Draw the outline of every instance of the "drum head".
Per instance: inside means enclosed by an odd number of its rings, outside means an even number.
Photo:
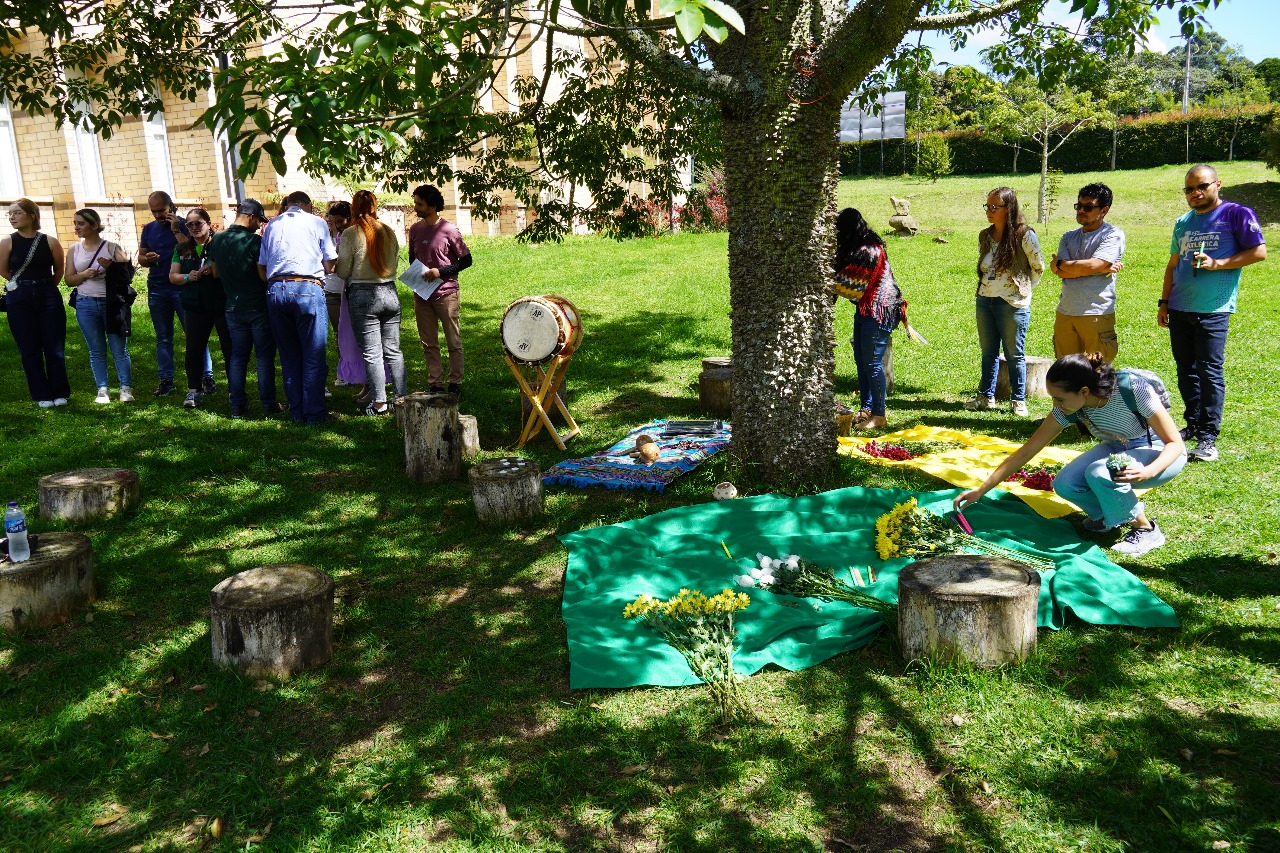
[[[565,339],[559,312],[556,306],[539,297],[525,297],[512,303],[504,314],[501,325],[501,333],[504,347],[516,362],[537,363],[545,360],[559,351]]]

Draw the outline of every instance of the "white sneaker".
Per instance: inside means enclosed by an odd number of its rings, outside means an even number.
[[[104,386],[99,388],[98,389],[94,402],[97,404],[107,404],[111,403],[111,400],[108,388]]]
[[[134,397],[131,386],[127,385],[120,386],[118,398],[120,402],[133,402],[135,398]]]
[[[37,403],[38,407],[43,408],[50,408],[55,405],[54,401],[50,400],[42,400]]]
[[[1013,415],[1021,417],[1029,417],[1029,411],[1025,401],[1013,401],[1011,407]]]
[[[1111,550],[1129,556],[1140,556],[1154,549],[1166,544],[1166,537],[1153,519],[1151,528],[1131,528],[1123,538],[1112,546]]]
[[[52,402],[53,406],[58,407],[63,407],[68,405],[68,399],[64,397],[57,397]]]
[[[990,410],[996,408],[995,398],[978,395],[971,400],[965,401],[964,408],[971,411],[982,410]]]

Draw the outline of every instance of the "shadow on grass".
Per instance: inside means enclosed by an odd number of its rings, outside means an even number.
[[[1222,192],[1223,198],[1253,208],[1262,224],[1273,227],[1280,222],[1280,183],[1269,181],[1265,182],[1238,184],[1224,187]]]

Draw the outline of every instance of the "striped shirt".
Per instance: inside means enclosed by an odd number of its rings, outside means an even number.
[[[1130,410],[1118,387],[1103,406],[1095,408],[1085,407],[1074,413],[1089,429],[1094,436],[1101,440],[1128,440],[1142,437],[1148,433],[1134,412]],[[1150,385],[1138,376],[1130,374],[1131,385],[1139,413],[1149,421],[1157,411],[1164,409],[1158,395]],[[1052,415],[1059,425],[1064,427],[1077,421],[1071,416],[1056,407],[1052,411]]]

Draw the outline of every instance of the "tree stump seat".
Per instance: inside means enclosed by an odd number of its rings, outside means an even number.
[[[699,376],[699,401],[701,411],[706,415],[717,418],[731,418],[733,369],[731,357],[708,357],[702,359],[702,370]]]
[[[475,415],[459,414],[459,420],[461,429],[462,443],[461,455],[464,461],[476,457],[481,451],[478,427],[478,420]]]
[[[400,398],[403,418],[407,476],[416,482],[431,483],[458,479],[461,474],[463,443],[462,427],[457,409],[459,400],[455,393],[419,392]]]
[[[286,677],[327,663],[332,657],[333,648],[332,635],[334,582],[327,574],[311,567],[297,564],[277,564],[246,570],[224,580],[211,590],[210,609],[212,654],[215,663],[238,670],[251,677]]]
[[[949,662],[961,660],[983,667],[1024,660],[1035,647],[1040,574],[1018,562],[989,555],[943,555],[915,562],[900,571],[898,585],[898,629],[905,659],[929,659]]]
[[[1054,360],[1047,358],[1027,355],[1025,359],[1026,363],[1026,399],[1049,397],[1046,380],[1048,370]],[[1003,354],[999,356],[996,394],[996,398],[1000,400],[1011,400],[1012,390],[1006,361]]]
[[[544,498],[541,469],[536,461],[520,457],[504,457],[481,461],[472,467],[468,473],[478,518],[482,524],[503,524],[532,519],[542,515],[544,511]]]
[[[7,540],[4,549],[4,558],[0,565],[0,629],[14,631],[63,623],[74,613],[95,600],[91,542],[87,536],[73,532],[48,532],[30,536],[31,554],[30,559],[17,563],[10,563],[7,558]]]
[[[109,518],[126,511],[137,505],[140,496],[139,477],[135,471],[122,468],[89,468],[46,475],[38,481],[40,517],[60,519],[72,522],[80,522],[100,518]]]

